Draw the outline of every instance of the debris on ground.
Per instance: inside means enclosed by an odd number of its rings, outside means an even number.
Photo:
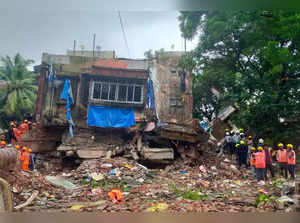
[[[179,159],[168,165],[160,167],[141,164],[123,157],[116,157],[112,159],[95,159],[83,160],[80,165],[71,167],[53,158],[48,164],[51,168],[44,166],[33,172],[16,172],[3,177],[11,184],[15,207],[28,201],[35,190],[39,194],[27,205],[15,211],[61,211],[65,212],[72,211],[83,211],[90,212],[94,211],[109,212],[159,212],[163,211],[172,212],[260,212],[278,211],[283,212],[289,211],[293,204],[289,194],[291,193],[290,185],[280,179],[268,182],[264,185],[258,185],[250,170],[246,169],[239,170],[232,161],[228,162],[228,158],[216,159],[215,153],[208,153],[204,156],[201,156],[197,162],[186,165]],[[284,195],[281,194],[284,189]]]

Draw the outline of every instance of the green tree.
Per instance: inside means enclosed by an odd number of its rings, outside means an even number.
[[[218,88],[224,92],[224,97],[236,105],[239,110],[232,117],[233,121],[245,128],[249,128],[258,135],[264,137],[271,136],[274,140],[292,137],[299,133],[299,126],[292,122],[280,122],[281,118],[291,120],[298,117],[300,108],[300,37],[300,12],[285,12],[279,11],[266,13],[257,11],[250,12],[236,11],[200,11],[198,12],[182,12],[179,18],[182,35],[189,40],[199,35],[199,43],[193,54],[195,59],[200,66],[196,67],[196,73],[207,76]]]
[[[28,114],[34,113],[35,103],[36,103],[37,89],[38,88],[35,84],[36,79],[34,73],[28,70],[28,66],[33,63],[33,61],[24,59],[19,53],[12,58],[8,56],[0,58],[3,66],[0,70],[0,80],[4,83],[0,91],[0,100],[2,105],[0,110],[1,114],[2,122],[8,122],[8,119],[14,119],[21,120]]]

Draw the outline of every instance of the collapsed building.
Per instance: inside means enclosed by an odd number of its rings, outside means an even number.
[[[87,52],[83,54],[79,52],[69,52],[65,55],[55,55],[44,53],[42,57],[42,64],[35,67],[35,72],[40,74],[38,94],[36,108],[36,114],[37,128],[22,137],[22,144],[31,146],[34,152],[43,152],[56,150],[63,156],[73,156],[83,158],[99,158],[105,156],[110,157],[119,154],[129,155],[136,159],[165,160],[172,160],[176,155],[197,157],[198,150],[207,142],[209,135],[200,126],[198,120],[193,119],[192,74],[178,66],[178,61],[184,52],[166,52],[159,54],[154,60],[140,60],[116,58],[114,51],[102,51],[92,55]]]

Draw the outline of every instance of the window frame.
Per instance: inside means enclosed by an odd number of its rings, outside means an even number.
[[[138,84],[120,83],[116,82],[96,81],[92,81],[91,91],[90,96],[90,100],[94,101],[95,102],[105,102],[114,103],[133,104],[143,104],[144,102],[144,85]],[[119,87],[122,86],[126,86],[126,100],[124,101],[119,101],[118,99]],[[101,99],[102,95],[102,91],[103,87],[101,86],[104,84],[108,84],[109,87],[108,92],[108,99]],[[135,93],[135,89],[136,87],[140,87],[141,89],[141,100],[138,102],[134,101]],[[95,84],[101,84],[99,98],[94,98],[94,92]],[[115,100],[110,100],[110,95],[111,85],[115,85],[116,86],[115,95]],[[128,87],[131,86],[133,87],[132,101],[128,101]]]

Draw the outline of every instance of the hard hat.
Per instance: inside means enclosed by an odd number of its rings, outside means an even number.
[[[6,145],[6,142],[5,141],[1,141],[0,144],[2,145]]]
[[[284,146],[281,142],[280,144],[279,142],[278,147],[283,147]]]
[[[239,147],[240,144],[236,144],[235,148],[236,146],[236,148]]]
[[[263,147],[259,146],[258,149],[258,151],[263,151]]]
[[[227,128],[224,130],[228,132],[230,130]]]
[[[255,151],[257,149],[255,147],[251,147],[251,151]]]
[[[287,147],[293,149],[293,145],[291,144],[287,144]]]
[[[20,145],[16,145],[15,149],[16,147],[16,149],[20,149]]]
[[[245,143],[242,139],[240,142],[241,145],[244,145]]]
[[[32,149],[29,148],[28,151],[31,152],[32,152]]]
[[[264,142],[264,141],[261,137],[259,140],[260,145],[261,144],[265,143]]]
[[[25,123],[27,123],[29,121],[25,119],[24,122]]]
[[[24,151],[28,150],[27,149],[25,146],[21,149]]]
[[[229,134],[229,132],[226,132],[227,137]]]
[[[252,136],[248,136],[248,139],[252,139]]]
[[[241,128],[240,127],[239,132],[243,132],[243,129]]]

